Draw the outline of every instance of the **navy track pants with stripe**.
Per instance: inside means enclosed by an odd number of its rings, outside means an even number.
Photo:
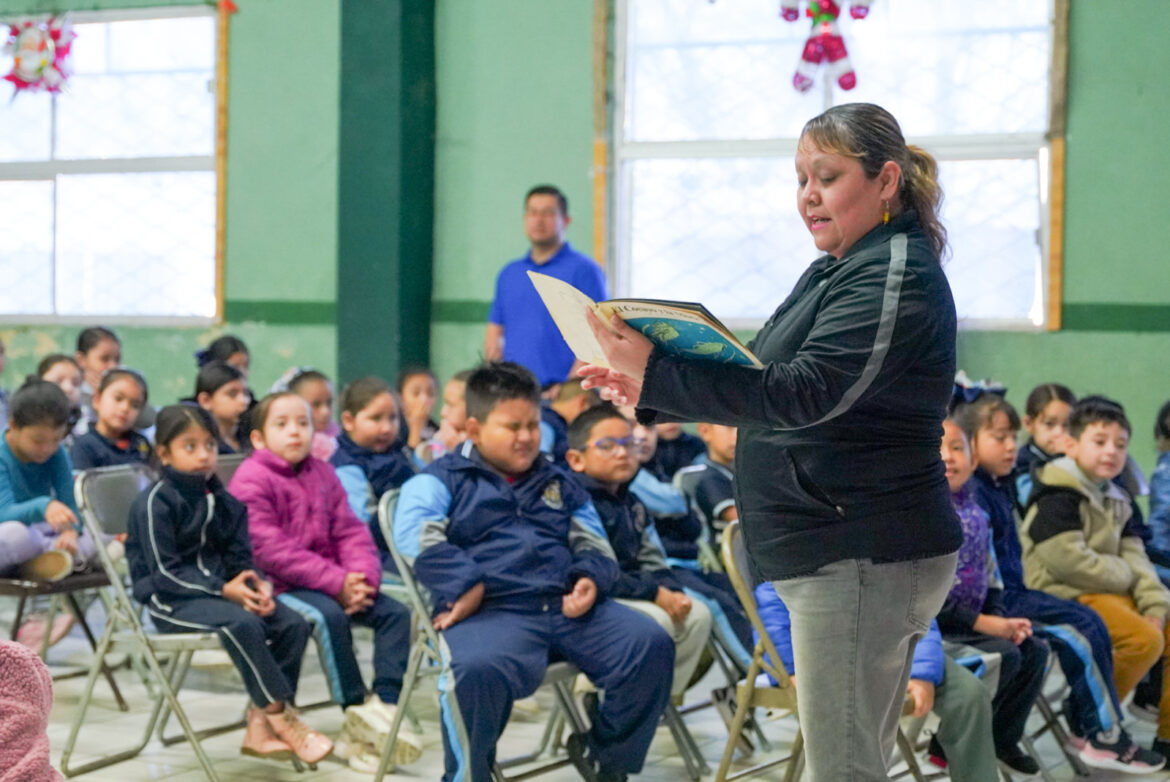
[[[293,702],[305,648],[313,628],[297,613],[277,602],[273,613],[266,617],[258,616],[224,598],[210,596],[163,603],[152,599],[149,611],[156,627],[163,632],[177,633],[214,631],[218,634],[224,648],[241,674],[246,688],[254,704],[262,707],[274,702]]]
[[[364,703],[366,690],[355,655],[351,625],[356,624],[372,628],[374,632],[373,666],[374,670],[373,691],[387,704],[397,703],[406,669],[410,645],[410,611],[404,605],[382,594],[377,594],[371,608],[348,616],[337,600],[320,591],[297,589],[279,595],[278,600],[316,624],[322,647],[323,663],[330,685],[332,697],[343,707]]]
[[[669,697],[673,669],[674,641],[651,619],[613,601],[602,600],[581,618],[568,619],[561,613],[559,598],[525,611],[487,607],[442,632],[444,670],[439,682],[446,769],[444,780],[451,782],[487,782],[494,761],[496,742],[506,726],[514,700],[531,695],[539,686],[550,660],[564,660],[575,664],[603,693],[589,739],[604,768],[619,773],[640,772],[659,719]],[[453,694],[462,717],[467,745],[461,739],[453,721],[450,700]]]

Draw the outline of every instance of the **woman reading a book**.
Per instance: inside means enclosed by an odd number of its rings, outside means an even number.
[[[937,214],[942,197],[932,156],[906,143],[895,117],[872,103],[833,107],[805,124],[796,154],[797,208],[822,256],[813,262],[749,346],[763,364],[761,368],[670,356],[617,317],[607,324],[587,315],[611,367],[585,366],[579,373],[608,400],[637,404],[640,423],[698,420],[739,427],[736,461],[738,510],[749,552],[761,578],[771,582],[791,613],[795,664],[800,673],[801,713],[807,761],[813,779],[886,779],[915,644],[941,606],[954,577],[961,530],[951,504],[937,445],[955,371],[956,310],[940,262],[947,236]]]

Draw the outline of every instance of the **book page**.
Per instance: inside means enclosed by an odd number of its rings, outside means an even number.
[[[587,321],[586,311],[590,309],[597,311],[597,305],[593,300],[570,284],[551,276],[530,271],[528,275],[569,347],[577,358],[584,362],[610,368],[609,364]]]

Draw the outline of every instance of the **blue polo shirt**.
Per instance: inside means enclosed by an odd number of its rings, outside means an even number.
[[[569,283],[597,302],[607,299],[604,271],[596,262],[575,250],[566,241],[557,253],[542,265],[532,261],[531,252],[505,266],[498,275],[495,296],[489,315],[489,321],[504,328],[504,359],[521,364],[533,372],[542,386],[565,380],[573,364],[574,357],[527,275],[528,270],[543,273]]]

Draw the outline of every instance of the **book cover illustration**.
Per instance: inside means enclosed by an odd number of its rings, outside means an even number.
[[[686,358],[762,367],[761,363],[731,332],[700,304],[657,300],[618,299],[597,303],[571,285],[553,277],[530,271],[529,276],[570,348],[580,360],[600,366],[609,366],[602,349],[589,327],[585,314],[587,309],[593,309],[604,323],[614,313],[670,354]]]

